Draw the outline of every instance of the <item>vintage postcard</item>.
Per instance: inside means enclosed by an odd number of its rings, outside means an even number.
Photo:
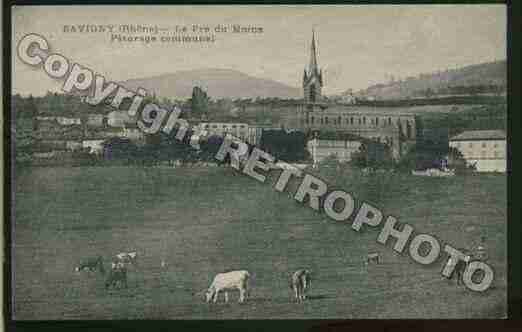
[[[507,86],[506,5],[417,5],[109,6],[12,6],[11,176],[12,189],[11,250],[11,318],[15,320],[276,319],[507,318]]]

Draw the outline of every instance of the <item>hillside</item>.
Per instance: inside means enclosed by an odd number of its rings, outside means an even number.
[[[146,89],[157,96],[171,98],[190,98],[194,86],[201,86],[208,94],[211,98],[245,98],[268,97],[291,98],[299,98],[301,94],[301,90],[272,80],[262,79],[247,75],[238,71],[226,69],[198,69],[200,70],[180,71],[170,74],[166,74],[158,76],[127,80],[120,83],[128,88],[133,89],[141,87]]]
[[[443,71],[427,74],[421,74],[416,77],[409,77],[405,79],[383,84],[377,84],[355,93],[355,97],[366,99],[393,99],[422,98],[438,96],[482,94],[495,94],[505,92],[507,77],[507,64],[506,60],[498,61],[467,66],[462,68]],[[347,91],[342,95],[348,95]]]

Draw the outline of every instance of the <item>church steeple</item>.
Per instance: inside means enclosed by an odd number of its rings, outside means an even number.
[[[318,66],[317,59],[317,54],[315,38],[315,32],[316,31],[312,30],[312,40],[310,48],[310,61],[308,67],[308,71],[305,67],[303,78],[303,82],[304,98],[305,102],[314,103],[320,101],[321,97],[321,90],[323,86],[322,73]]]
[[[318,72],[317,61],[316,49],[315,40],[315,33],[313,29],[312,31],[312,39],[310,56],[309,71],[309,73],[310,75],[319,73]]]

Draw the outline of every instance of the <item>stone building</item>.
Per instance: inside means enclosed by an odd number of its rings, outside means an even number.
[[[333,132],[349,134],[383,143],[389,146],[395,159],[399,159],[416,141],[416,123],[414,115],[399,113],[392,110],[380,112],[378,108],[327,103],[321,95],[321,90],[324,85],[324,79],[321,71],[318,66],[314,33],[312,40],[309,68],[304,72],[303,83],[304,103],[297,106],[295,119],[292,123],[292,127],[305,132]]]
[[[506,135],[504,131],[500,130],[477,130],[473,131],[465,131],[449,139],[449,146],[458,150],[461,152],[468,165],[475,165],[477,172],[506,172]]]
[[[368,112],[355,111],[351,111],[345,107],[339,106],[333,106],[324,110],[314,111],[308,111],[305,109],[298,111],[298,121],[299,125],[303,131],[321,132],[333,132],[346,133],[373,140],[388,145],[391,149],[393,157],[396,159],[400,158],[416,141],[416,124],[414,115],[405,114],[380,112],[368,110]],[[307,108],[305,104],[303,108]]]
[[[106,124],[107,117],[102,114],[88,114],[87,117],[86,123],[88,126],[95,127],[102,127],[106,126],[107,122]]]
[[[249,134],[249,125],[245,123],[231,123],[207,122],[203,122],[199,124],[199,130],[206,130],[211,135],[216,135],[223,136],[228,133],[244,141],[247,141]]]

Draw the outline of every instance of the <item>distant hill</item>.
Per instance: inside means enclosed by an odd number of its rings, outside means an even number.
[[[415,77],[410,77],[400,80],[383,84],[377,84],[355,93],[354,96],[358,98],[383,100],[384,99],[391,99],[422,98],[440,96],[501,93],[505,91],[507,79],[507,64],[506,60],[498,61],[467,66],[461,68],[420,75]],[[349,91],[342,94],[344,96],[349,95]]]
[[[144,88],[157,96],[171,98],[191,98],[193,86],[200,86],[213,98],[245,98],[268,97],[291,98],[300,98],[301,94],[301,90],[272,80],[253,77],[238,71],[226,69],[198,69],[200,70],[180,71],[170,74],[166,74],[158,76],[127,80],[120,83],[124,86],[131,89]]]

